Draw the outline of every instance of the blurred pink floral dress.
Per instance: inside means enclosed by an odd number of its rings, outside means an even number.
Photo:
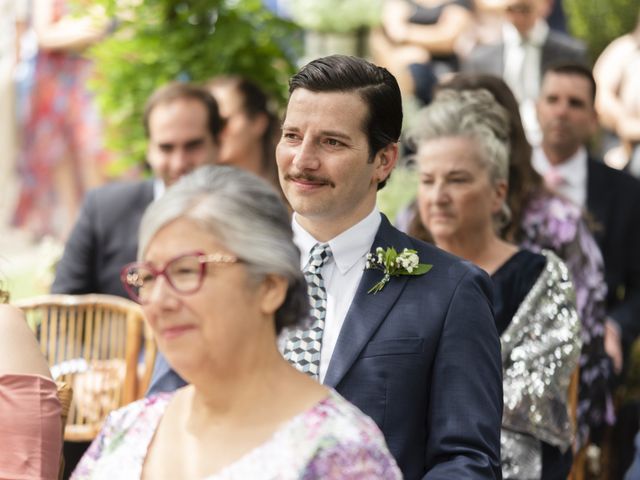
[[[57,191],[54,174],[57,165],[63,161],[71,161],[71,181],[66,183],[72,185],[74,191],[65,193],[76,197],[79,204],[83,197],[85,189],[82,173],[82,162],[91,162],[97,166],[104,166],[109,158],[102,142],[102,124],[87,85],[92,72],[92,62],[79,53],[62,50],[41,50],[37,53],[32,88],[29,98],[18,163],[18,172],[22,183],[14,218],[14,225],[29,229],[37,235],[51,234],[61,238],[75,219],[69,218],[69,213],[61,208],[61,192]],[[68,3],[63,0],[53,0],[53,21],[60,19],[67,11]]]
[[[241,458],[204,480],[217,480],[246,479],[258,480],[275,479],[326,480],[402,479],[401,474],[385,443],[382,435],[375,423],[333,390],[329,396],[306,411],[294,417],[282,425],[268,441],[250,451]],[[162,393],[133,403],[112,413],[108,418],[101,432],[79,463],[72,476],[72,480],[91,479],[140,479],[147,450],[166,408],[174,393]]]

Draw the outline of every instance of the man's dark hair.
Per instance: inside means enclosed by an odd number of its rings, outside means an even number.
[[[192,84],[181,82],[172,82],[157,89],[148,99],[145,106],[143,118],[143,123],[147,139],[150,136],[149,123],[150,116],[154,108],[161,104],[167,104],[179,99],[191,99],[201,102],[207,112],[207,122],[208,130],[211,135],[214,142],[219,144],[219,136],[224,126],[224,122],[220,115],[217,103],[211,94],[205,89]]]
[[[398,142],[400,136],[403,116],[401,94],[398,84],[394,76],[386,69],[375,65],[361,58],[341,55],[333,55],[317,59],[309,63],[290,79],[289,86],[289,95],[299,88],[315,92],[356,92],[362,99],[368,107],[368,115],[363,126],[364,131],[368,138],[370,162],[377,153],[389,144]],[[386,184],[386,180],[377,185],[379,190]]]
[[[582,63],[568,62],[563,62],[559,63],[554,63],[545,68],[543,77],[550,72],[558,74],[573,75],[584,77],[589,82],[591,89],[591,94],[592,106],[595,102],[596,90],[596,83],[591,68]]]

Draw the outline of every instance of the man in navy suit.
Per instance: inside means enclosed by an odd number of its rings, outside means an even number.
[[[579,64],[558,64],[549,68],[544,75],[541,93],[537,103],[537,113],[543,133],[542,145],[533,152],[533,167],[547,179],[547,184],[589,211],[595,220],[594,236],[603,254],[606,281],[608,290],[606,303],[608,318],[605,340],[607,351],[612,357],[617,370],[621,370],[623,357],[620,340],[626,350],[640,333],[640,224],[640,182],[628,174],[609,167],[588,153],[586,144],[599,126],[594,104],[596,85],[590,69]]]
[[[301,266],[308,263],[310,250],[317,244],[329,244],[331,256],[321,269],[327,298],[318,376],[320,381],[336,390],[376,421],[406,478],[461,479],[500,478],[500,428],[502,409],[500,347],[490,304],[490,284],[487,276],[474,266],[397,231],[376,208],[376,191],[384,185],[396,163],[402,119],[401,96],[395,78],[386,70],[356,57],[332,56],[312,61],[290,80],[290,96],[281,139],[276,150],[281,186],[295,212],[292,222],[296,242],[302,252]],[[367,293],[383,276],[379,270],[366,269],[366,255],[377,248],[416,249],[420,262],[434,265],[428,273],[418,276],[393,276],[377,294]]]
[[[281,139],[276,151],[281,186],[295,212],[292,223],[296,242],[302,252],[301,267],[306,267],[311,249],[318,243],[329,245],[328,261],[320,268],[326,291],[326,307],[315,376],[369,415],[380,427],[406,479],[500,479],[500,430],[502,410],[502,392],[500,346],[489,301],[491,284],[487,276],[477,268],[434,247],[410,238],[393,227],[376,208],[376,191],[383,186],[396,163],[402,119],[401,97],[397,82],[387,70],[355,57],[334,56],[312,61],[291,79],[289,101]],[[420,261],[434,266],[425,275],[392,277],[378,294],[367,293],[383,276],[379,270],[365,270],[366,255],[378,247],[416,250]],[[184,384],[162,359],[156,365],[151,391],[170,390]],[[282,338],[287,357],[287,345],[296,344],[294,330]],[[297,346],[302,359],[315,355]]]
[[[182,83],[171,83],[160,88],[152,94],[147,103],[144,114],[144,127],[148,139],[147,160],[154,174],[154,179],[132,182],[115,182],[89,192],[84,201],[79,217],[66,244],[63,256],[57,267],[55,279],[52,286],[52,293],[84,294],[89,293],[103,293],[128,297],[120,281],[120,270],[125,264],[136,260],[139,224],[146,207],[170,185],[183,175],[199,165],[214,163],[217,159],[220,132],[223,125],[216,102],[207,91],[193,85]]]

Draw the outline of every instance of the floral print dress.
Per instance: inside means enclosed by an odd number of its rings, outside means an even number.
[[[294,417],[282,425],[269,440],[246,454],[217,473],[207,476],[204,480],[261,479],[299,479],[303,480],[326,479],[388,479],[393,480],[402,478],[395,461],[388,451],[382,435],[375,423],[333,390],[330,395],[306,411]],[[72,475],[72,480],[91,479],[140,479],[143,465],[151,440],[174,393],[162,393],[138,401],[114,412],[109,416],[102,430],[83,457]]]
[[[611,362],[604,348],[606,282],[604,278],[604,266],[601,252],[584,219],[583,211],[565,198],[550,194],[541,194],[531,200],[528,204],[522,220],[520,236],[522,246],[535,252],[540,252],[544,249],[552,250],[565,262],[571,274],[575,289],[577,310],[582,324],[581,337],[583,346],[579,361],[580,371],[579,399],[577,412],[578,424],[576,433],[578,446],[584,445],[589,436],[590,429],[613,424],[614,416],[612,397],[608,380],[612,375]]]

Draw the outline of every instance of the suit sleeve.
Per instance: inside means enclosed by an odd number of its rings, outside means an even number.
[[[640,336],[640,248],[637,247],[640,245],[640,192],[637,193],[632,201],[633,208],[629,212],[628,222],[629,228],[628,232],[630,237],[628,244],[628,256],[626,263],[626,270],[624,274],[624,299],[616,305],[608,312],[611,318],[620,325],[623,338],[626,343],[630,343]]]
[[[75,294],[95,293],[97,289],[97,273],[94,261],[96,257],[97,241],[95,222],[97,213],[95,207],[97,200],[94,192],[89,192],[83,204],[77,221],[64,248],[63,255],[56,268],[55,278],[51,288],[52,293]]]
[[[500,458],[500,434],[503,400],[500,343],[495,324],[491,303],[492,287],[488,276],[473,266],[463,276],[453,293],[446,315],[433,368],[432,384],[427,415],[429,425],[426,456],[426,464],[431,467],[424,478],[432,480],[461,478],[470,479],[501,479]]]
[[[172,392],[188,384],[171,368],[161,352],[157,352],[149,388],[145,395],[147,397],[164,392]]]

